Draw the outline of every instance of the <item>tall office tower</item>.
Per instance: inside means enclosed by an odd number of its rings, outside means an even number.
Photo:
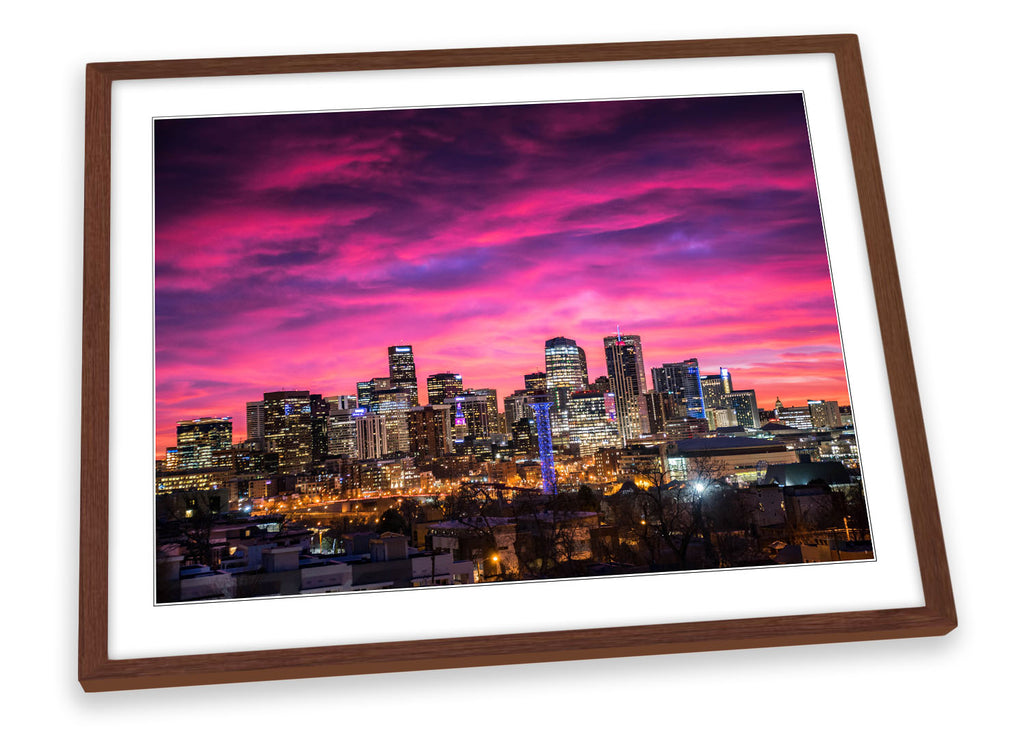
[[[328,429],[328,453],[330,457],[356,458],[356,417],[365,414],[366,410],[355,407],[336,407],[329,410]]]
[[[696,357],[682,362],[666,363],[660,368],[651,368],[653,390],[671,395],[673,407],[673,414],[677,416],[685,415],[690,417],[701,418],[705,417],[705,404],[702,389],[702,383]]]
[[[409,432],[409,449],[416,465],[422,467],[428,465],[432,461],[453,452],[452,430],[450,418],[451,406],[443,405],[428,405],[412,408],[408,414]]]
[[[588,384],[588,391],[593,391],[603,393],[611,393],[611,383],[608,377],[603,375],[596,378],[592,383]]]
[[[581,455],[592,455],[601,447],[619,446],[618,425],[616,417],[615,397],[611,393],[605,394],[587,391],[571,394],[569,401],[569,414],[570,442],[578,444]]]
[[[646,402],[651,433],[660,433],[665,432],[666,424],[669,419],[677,416],[674,411],[673,398],[670,394],[660,391],[649,391],[643,396]],[[684,412],[683,416],[687,416]]]
[[[499,418],[497,399],[497,390],[488,388],[482,388],[480,389],[471,389],[466,392],[468,395],[485,397],[487,402],[488,424],[490,433],[497,433],[501,432],[501,424]]]
[[[377,459],[388,455],[390,451],[384,417],[373,414],[361,408],[354,411],[356,444],[356,458],[361,459]]]
[[[246,422],[247,440],[257,441],[262,443],[264,437],[265,411],[263,401],[246,402]]]
[[[324,400],[327,403],[330,410],[341,409],[353,409],[359,407],[357,395],[334,395],[325,397]]]
[[[703,375],[700,380],[702,392],[704,398],[705,410],[706,414],[711,410],[724,407],[724,393],[721,374]]]
[[[411,406],[419,405],[418,390],[412,346],[406,345],[388,347],[389,376],[392,388],[397,388],[406,392],[409,396]]]
[[[545,341],[546,389],[552,403],[551,417],[552,431],[556,446],[568,443],[568,407],[569,397],[572,393],[586,389],[587,380],[583,370],[585,358],[574,340],[562,336]]]
[[[524,375],[524,384],[527,391],[545,391],[547,386],[547,376],[545,372],[536,372]]]
[[[535,420],[525,417],[523,417],[511,426],[512,442],[512,447],[515,454],[528,457],[535,457],[539,451],[538,448]],[[531,418],[533,418],[532,409],[531,411]]]
[[[726,407],[735,410],[737,424],[747,429],[755,429],[760,428],[760,412],[756,402],[755,390],[739,390],[725,394]]]
[[[371,401],[374,388],[374,381],[372,380],[357,382],[357,403],[360,408],[368,409]]]
[[[232,446],[232,423],[230,417],[222,418],[207,418],[178,422],[176,430],[177,442],[176,464],[178,469],[194,469],[207,468],[219,465],[230,464],[230,453]]]
[[[306,472],[313,459],[313,430],[311,398],[309,391],[281,391],[264,393],[265,417],[265,445],[267,451],[277,454],[279,472],[285,474]]]
[[[620,335],[604,337],[604,344],[608,374],[616,400],[616,409],[620,430],[620,440],[623,445],[650,432],[650,428],[646,404],[643,397],[647,390],[640,335]]]
[[[464,392],[462,375],[453,373],[439,373],[428,376],[427,383],[428,403],[432,405],[438,405],[443,403],[445,399],[452,398],[460,395]]]
[[[733,393],[733,386],[730,373],[728,369],[720,367],[720,374],[723,394]]]
[[[312,455],[314,461],[321,461],[327,458],[329,441],[328,437],[330,404],[320,394],[310,394],[310,414],[312,426]]]
[[[490,418],[488,397],[484,395],[476,395],[466,394],[445,399],[442,404],[451,407],[451,421],[455,438],[461,438],[468,436],[483,438],[491,434]]]
[[[838,402],[834,401],[820,400],[808,400],[809,413],[812,424],[815,429],[832,429],[843,425],[840,415]]]
[[[529,399],[534,393],[530,390],[516,390],[513,394],[505,397],[504,401],[505,419],[506,425],[510,432],[521,419],[527,418],[532,420],[533,416],[529,403]]]
[[[582,347],[578,347],[578,352],[580,369],[581,385],[584,388],[580,390],[585,390],[589,382],[589,375],[586,354]]]
[[[370,407],[371,412],[384,418],[389,452],[408,453],[409,448],[407,415],[412,405],[410,394],[403,389],[393,388],[375,391],[371,400]]]
[[[553,450],[553,439],[550,418],[550,414],[553,404],[542,395],[536,395],[533,405],[541,466],[542,490],[544,494],[553,494],[557,492],[557,482],[554,465]]]

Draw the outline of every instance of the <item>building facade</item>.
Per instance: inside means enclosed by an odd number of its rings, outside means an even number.
[[[650,433],[650,427],[644,395],[647,390],[640,335],[620,335],[604,337],[604,343],[608,375],[616,402],[616,412],[620,430],[620,441],[625,443]]]
[[[178,422],[176,430],[177,443],[176,448],[176,469],[181,470],[193,470],[213,467],[230,463],[230,452],[232,448],[232,423],[230,418],[207,418]]]
[[[410,406],[415,406],[419,404],[417,379],[416,375],[414,357],[412,346],[406,345],[388,347],[389,378],[391,388],[399,389],[408,395]]]
[[[458,396],[464,393],[462,374],[448,373],[439,373],[428,376],[427,383],[428,403],[432,405],[441,405],[447,399]]]

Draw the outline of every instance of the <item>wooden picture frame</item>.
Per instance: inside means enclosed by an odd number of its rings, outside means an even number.
[[[956,616],[889,225],[858,42],[855,35],[812,36],[265,57],[104,63],[87,65],[86,111],[80,580],[79,597],[79,679],[85,691],[95,691],[539,662],[937,635],[945,634],[956,626]],[[109,471],[119,459],[110,456],[111,196],[111,104],[113,83],[122,80],[324,73],[329,72],[790,55],[833,54],[838,75],[881,334],[925,606],[884,609],[464,637],[113,660],[108,654]]]

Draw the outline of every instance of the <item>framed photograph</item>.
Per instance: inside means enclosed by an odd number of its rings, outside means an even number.
[[[79,680],[87,691],[458,667],[945,634],[956,621],[858,45],[850,35],[89,64],[87,73]]]

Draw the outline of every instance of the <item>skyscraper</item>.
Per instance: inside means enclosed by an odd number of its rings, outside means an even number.
[[[356,455],[358,459],[376,459],[387,455],[390,451],[387,440],[387,435],[384,418],[361,408],[352,412],[355,421]]]
[[[418,397],[418,390],[412,346],[406,345],[388,347],[389,376],[392,388],[396,388],[403,391],[409,396],[410,406],[415,406],[419,404]]]
[[[247,440],[257,441],[262,444],[264,437],[265,411],[263,401],[246,402],[246,420]]]
[[[580,455],[593,455],[600,447],[613,447],[619,444],[619,430],[616,415],[615,398],[613,394],[584,391],[574,393],[570,396],[568,409],[570,439],[572,443],[579,444]]]
[[[436,459],[453,452],[452,429],[450,418],[451,405],[428,405],[412,408],[408,414],[409,430],[409,449],[417,466],[424,466]]]
[[[572,393],[586,389],[587,381],[585,370],[585,355],[574,340],[559,336],[546,341],[545,345],[546,389],[553,405],[551,413],[552,432],[556,445],[568,442],[568,408],[569,398]]]
[[[714,374],[701,377],[701,386],[704,399],[705,411],[706,415],[710,410],[724,408],[724,398],[725,392],[723,388],[722,378],[720,374]]]
[[[682,362],[666,363],[660,368],[653,368],[651,372],[654,390],[668,394],[672,397],[673,409],[676,416],[684,415],[702,419],[705,415],[705,405],[702,388],[702,383],[697,358],[692,358]]]
[[[760,428],[760,412],[756,402],[756,395],[754,390],[738,390],[726,394],[724,398],[727,407],[735,410],[737,424],[748,429],[755,429]]]
[[[306,471],[313,459],[313,427],[310,391],[281,391],[264,393],[265,417],[265,444],[268,451],[278,454],[278,470],[282,473],[298,473]]]
[[[724,367],[720,367],[720,375],[723,393],[726,394],[733,392],[733,388],[730,371]]]
[[[524,375],[524,384],[527,391],[542,391],[546,390],[547,384],[547,376],[545,372],[536,372]]]
[[[360,408],[368,409],[369,407],[374,389],[374,380],[370,380],[357,382],[357,403]]]
[[[484,438],[491,434],[492,430],[490,423],[489,401],[487,395],[480,395],[466,394],[446,399],[442,403],[452,408],[451,421],[455,437],[460,438],[471,436],[478,438]]]
[[[329,412],[328,429],[328,453],[330,457],[356,458],[356,413],[365,414],[366,410],[353,407],[332,407]]]
[[[604,343],[608,375],[610,380],[616,403],[616,410],[620,431],[620,441],[624,444],[650,432],[646,402],[643,397],[647,390],[640,335],[617,335],[604,337]]]
[[[399,388],[393,388],[374,391],[370,404],[370,411],[384,419],[389,452],[407,453],[409,449],[407,414],[412,406],[412,397],[406,390]]]
[[[224,463],[224,454],[232,449],[232,423],[230,418],[223,418],[207,418],[178,422],[176,432],[177,439],[176,456],[177,469],[189,470],[207,468]]]
[[[497,400],[497,390],[489,388],[482,388],[478,389],[471,389],[466,392],[467,395],[474,396],[485,397],[487,404],[488,423],[489,433],[495,433],[501,432],[501,425],[499,415]]]
[[[453,373],[439,373],[428,376],[427,381],[428,404],[437,405],[444,403],[444,400],[460,395],[464,392],[462,375]]]

